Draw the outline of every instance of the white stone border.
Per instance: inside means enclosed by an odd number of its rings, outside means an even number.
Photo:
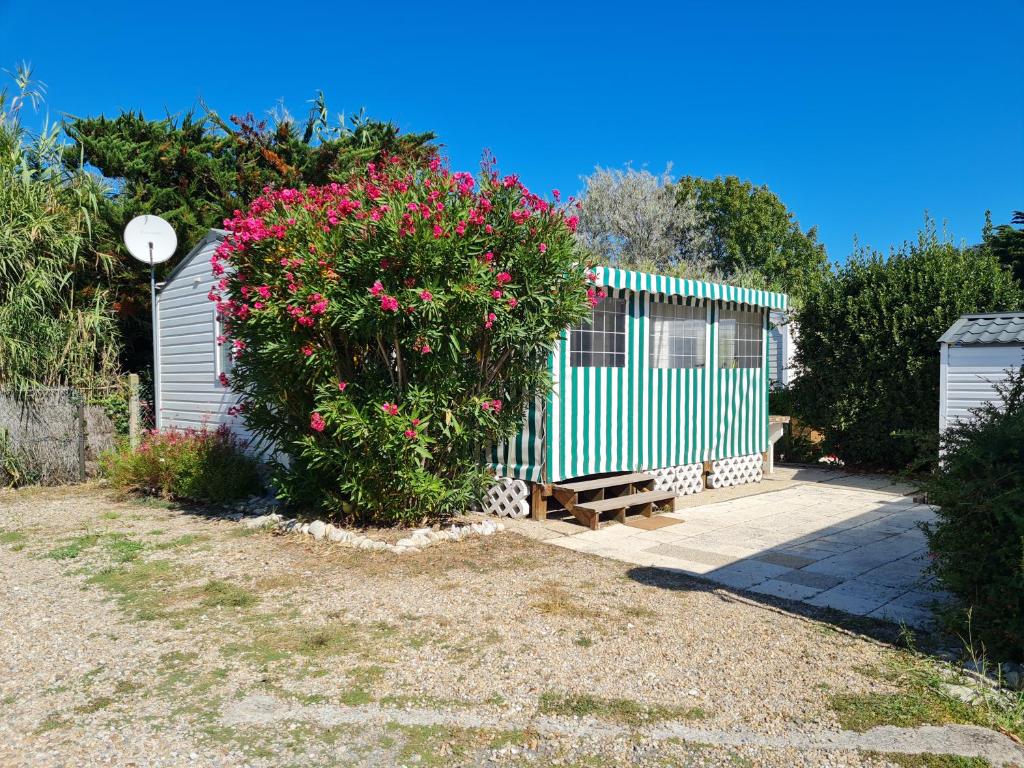
[[[426,548],[445,541],[459,541],[473,535],[489,536],[504,530],[503,523],[487,520],[459,526],[454,524],[448,529],[419,528],[413,531],[406,537],[393,544],[366,536],[360,533],[340,528],[320,520],[302,524],[297,519],[287,519],[276,513],[241,519],[242,524],[251,529],[265,529],[310,536],[315,540],[324,540],[346,547],[374,551],[387,551],[397,554],[415,554]]]

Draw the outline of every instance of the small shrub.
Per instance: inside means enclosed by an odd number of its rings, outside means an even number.
[[[984,646],[983,651],[1002,659],[1024,660],[1024,367],[1001,389],[1002,405],[988,404],[974,412],[973,420],[953,424],[942,436],[942,464],[926,486],[929,501],[939,506],[938,521],[925,527],[934,560],[932,569],[962,604],[964,620],[970,619],[973,638]]]
[[[261,492],[261,484],[257,461],[245,452],[245,445],[222,426],[216,430],[198,429],[152,431],[146,434],[137,450],[126,449],[107,455],[104,460],[104,471],[114,487],[126,492],[153,495],[165,498],[220,503],[239,499]]]

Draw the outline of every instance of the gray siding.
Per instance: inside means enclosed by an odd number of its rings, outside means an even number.
[[[949,347],[940,413],[941,422],[944,426],[955,420],[968,418],[971,410],[987,402],[998,402],[997,384],[1005,381],[1009,375],[1008,370],[1019,368],[1024,360],[1024,346],[977,345],[979,346]]]
[[[196,249],[175,269],[158,297],[158,370],[159,388],[157,425],[161,428],[215,427],[225,422],[241,437],[249,439],[240,417],[232,417],[226,412],[236,401],[236,397],[219,383],[217,333],[213,302],[208,299],[208,293],[215,283],[209,262],[218,241],[209,239]]]

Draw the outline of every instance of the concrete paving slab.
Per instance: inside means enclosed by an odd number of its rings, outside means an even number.
[[[760,561],[795,569],[802,568],[815,562],[814,559],[796,555],[774,551],[770,551],[755,555],[755,559]]]
[[[648,552],[698,563],[705,563],[712,566],[722,566],[736,561],[737,557],[671,544],[659,544],[644,550]]]
[[[900,589],[881,586],[859,581],[855,579],[851,579],[832,588],[821,592],[806,601],[810,604],[832,608],[858,615],[865,615],[890,602],[903,593]]]
[[[754,592],[792,600],[805,601],[822,591],[815,587],[774,579],[769,579],[758,584],[752,585],[749,589]]]
[[[839,584],[844,583],[842,579],[828,575],[793,569],[776,577],[777,580],[785,581],[791,583],[814,588],[816,592],[833,588]]]
[[[645,567],[662,568],[692,575],[732,588],[920,626],[930,620],[930,604],[946,596],[929,591],[932,578],[925,575],[925,539],[917,524],[935,515],[932,508],[901,495],[905,488],[887,478],[848,476],[832,471],[788,468],[780,479],[724,492],[710,491],[685,498],[668,516],[685,522],[652,531],[610,523],[593,532],[563,521],[552,544]],[[575,535],[560,535],[566,528],[575,528]],[[517,525],[548,525],[516,520]]]

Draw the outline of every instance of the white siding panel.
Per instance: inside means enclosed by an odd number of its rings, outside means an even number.
[[[994,403],[999,401],[997,386],[1008,379],[1011,371],[1019,368],[1024,360],[1024,346],[977,346],[949,347],[948,352],[948,361],[944,369],[944,391],[941,406],[943,410],[941,423],[947,424],[955,420],[969,418],[972,410],[987,402]]]
[[[216,282],[209,263],[217,241],[207,243],[190,256],[189,262],[177,271],[163,288],[158,298],[159,310],[160,411],[157,425],[162,428],[215,427],[225,423],[243,439],[251,438],[240,418],[230,416],[227,412],[237,399],[216,380],[216,336],[213,305],[206,296]]]

